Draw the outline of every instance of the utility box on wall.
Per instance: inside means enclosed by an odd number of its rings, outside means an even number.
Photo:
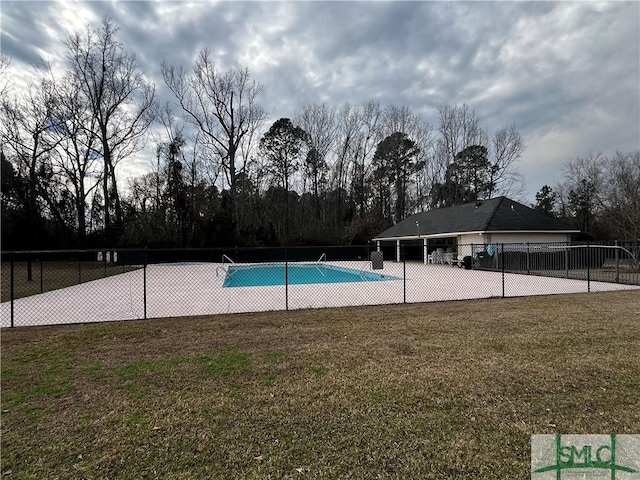
[[[371,255],[372,269],[376,270],[377,269],[383,269],[383,252],[381,251],[375,251],[371,253]]]

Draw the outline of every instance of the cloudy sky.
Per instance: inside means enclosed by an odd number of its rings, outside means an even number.
[[[160,62],[189,67],[200,49],[209,46],[220,69],[247,67],[255,79],[265,86],[261,101],[272,122],[281,117],[290,117],[304,104],[326,102],[331,105],[360,104],[373,99],[384,105],[408,106],[437,129],[437,107],[443,103],[467,104],[490,132],[513,122],[525,138],[526,149],[518,168],[525,178],[528,200],[532,202],[536,191],[544,184],[556,185],[561,179],[561,166],[567,159],[599,152],[631,151],[640,150],[640,2],[398,2],[319,2],[315,1],[281,2],[61,1],[35,2],[1,1],[1,51],[11,57],[16,80],[20,80],[19,70],[43,58],[56,66],[64,65],[64,40],[70,31],[83,31],[107,13],[121,29],[118,36],[128,51],[135,53],[143,73],[156,80],[161,98],[170,99],[160,76]]]

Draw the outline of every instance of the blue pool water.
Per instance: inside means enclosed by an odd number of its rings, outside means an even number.
[[[364,282],[398,280],[397,277],[333,266],[318,264],[288,264],[288,273],[285,273],[285,265],[235,265],[229,266],[223,287],[271,286],[278,285],[284,285],[287,274],[289,285],[307,284]]]

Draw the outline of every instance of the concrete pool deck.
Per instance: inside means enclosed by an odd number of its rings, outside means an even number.
[[[187,264],[157,264],[147,266],[146,318],[171,317],[278,310],[293,309],[388,304],[425,302],[489,298],[503,296],[502,273],[474,270],[466,270],[445,265],[436,265],[407,262],[406,267],[406,289],[402,280],[348,283],[278,286],[244,287],[223,288],[226,265],[215,263]],[[14,326],[52,325],[140,319],[144,318],[144,271],[141,269],[97,280],[16,300],[14,304]],[[587,292],[587,281],[506,273],[504,280],[504,297]],[[624,290],[639,290],[639,286],[591,281],[590,292]],[[374,272],[402,278],[405,272],[403,263],[385,262],[384,269]],[[369,262],[359,261],[327,262],[327,264],[371,272]],[[1,326],[9,328],[11,316],[10,301],[0,304]]]

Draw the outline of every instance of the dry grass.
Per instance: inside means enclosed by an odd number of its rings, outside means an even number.
[[[80,326],[23,328],[2,331],[2,472],[6,478],[152,478],[175,479],[218,478],[360,478],[505,479],[529,478],[531,433],[638,433],[640,429],[640,297],[637,291],[431,304],[330,309],[125,322]]]
[[[14,298],[16,299],[66,287],[110,276],[121,274],[136,268],[131,266],[115,266],[101,262],[78,261],[74,262],[68,261],[32,261],[31,279],[29,280],[27,262],[14,262]],[[1,262],[1,302],[11,300],[11,273],[10,262]]]

